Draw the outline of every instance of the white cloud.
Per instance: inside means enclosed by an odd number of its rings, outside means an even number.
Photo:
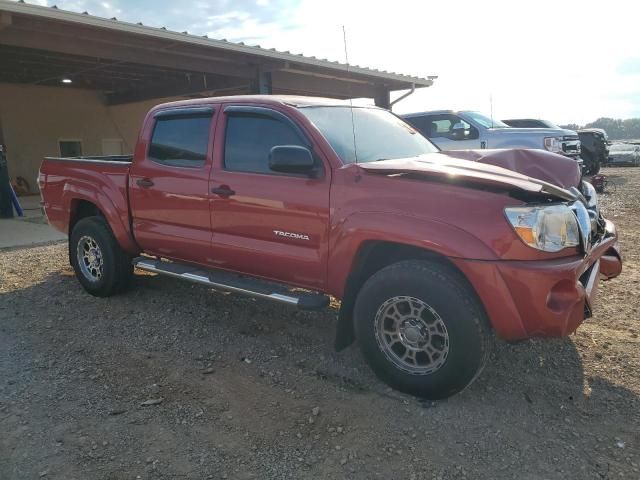
[[[535,2],[457,0],[453,2],[421,2],[397,0],[392,8],[388,2],[326,0],[322,2],[303,0],[291,21],[297,28],[284,31],[272,25],[269,31],[259,32],[260,44],[343,61],[342,25],[346,26],[349,55],[351,63],[421,76],[440,75],[434,87],[419,91],[395,107],[400,112],[440,108],[489,110],[489,97],[493,97],[494,115],[502,118],[520,116],[547,118],[560,123],[570,122],[585,123],[599,116],[628,116],[639,113],[638,77],[617,74],[618,66],[627,58],[640,56],[637,22],[640,13],[640,3],[617,0],[607,2],[539,0]],[[609,12],[627,12],[609,17]]]

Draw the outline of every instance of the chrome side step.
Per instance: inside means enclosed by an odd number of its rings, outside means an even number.
[[[304,310],[317,310],[329,306],[329,296],[317,293],[293,291],[285,285],[254,278],[243,276],[220,270],[208,270],[185,264],[158,260],[147,257],[138,257],[133,260],[133,265],[139,269],[210,286],[215,288],[292,305]]]

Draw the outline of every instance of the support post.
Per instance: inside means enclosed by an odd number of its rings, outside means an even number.
[[[376,88],[374,100],[376,106],[383,108],[390,109],[391,105],[390,95],[390,91],[388,87],[384,86],[377,86]]]
[[[8,12],[0,12],[0,30],[2,30],[8,27],[12,24],[12,17],[10,13]]]
[[[271,72],[267,72],[259,70],[258,72],[257,87],[257,93],[267,95],[272,95],[272,77]]]

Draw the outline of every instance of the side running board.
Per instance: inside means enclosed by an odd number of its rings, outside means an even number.
[[[329,297],[322,294],[303,291],[294,291],[285,285],[250,277],[243,276],[220,270],[207,270],[190,265],[159,260],[147,257],[138,257],[133,260],[133,266],[143,270],[206,285],[215,288],[292,305],[304,310],[317,310],[329,306]]]

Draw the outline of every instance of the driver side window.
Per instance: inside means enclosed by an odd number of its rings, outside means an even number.
[[[274,146],[290,145],[297,146],[306,146],[291,126],[271,117],[259,115],[243,114],[230,114],[227,119],[225,138],[224,161],[225,170],[252,173],[275,174],[269,167],[269,153]]]

